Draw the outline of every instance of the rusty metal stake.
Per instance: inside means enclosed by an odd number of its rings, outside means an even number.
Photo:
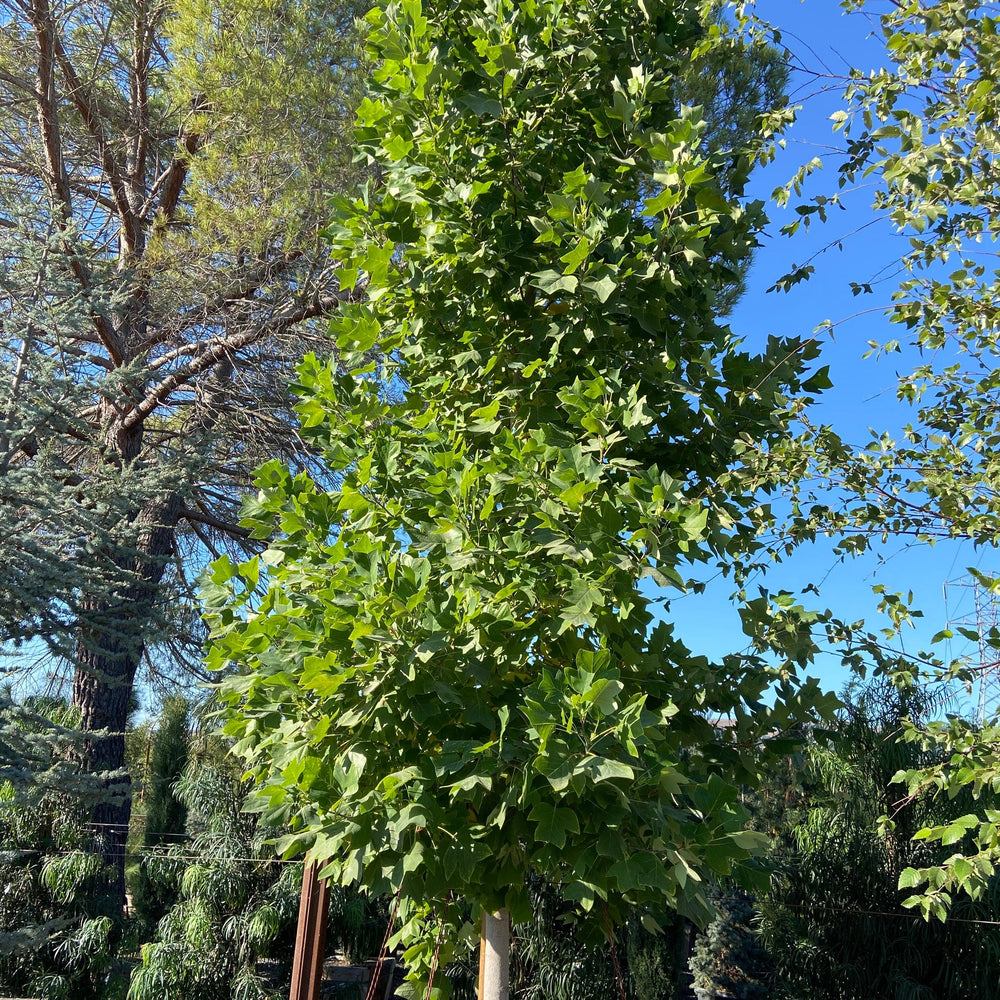
[[[290,1000],[319,1000],[324,954],[327,918],[329,905],[329,889],[326,882],[318,879],[316,865],[307,859],[304,870],[292,972]]]

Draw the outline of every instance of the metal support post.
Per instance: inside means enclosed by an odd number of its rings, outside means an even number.
[[[318,1000],[323,968],[326,928],[329,903],[329,890],[326,882],[317,878],[317,866],[307,859],[304,870],[291,982],[290,1000]]]

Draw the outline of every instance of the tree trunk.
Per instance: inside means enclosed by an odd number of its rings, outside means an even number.
[[[157,594],[167,560],[173,550],[176,527],[182,502],[176,493],[129,515],[135,529],[135,542],[106,552],[107,560],[119,576],[111,591],[84,605],[77,627],[76,655],[72,702],[81,712],[81,728],[86,734],[84,767],[91,773],[106,772],[107,798],[95,807],[91,819],[99,851],[113,873],[109,889],[117,906],[125,906],[125,849],[132,804],[131,778],[125,767],[125,732],[136,674],[144,652],[146,631],[154,616]],[[141,447],[141,426],[132,433],[108,439],[124,464],[133,461]]]
[[[483,912],[480,946],[480,962],[478,1000],[509,1000],[510,988],[510,914],[505,908],[495,913]]]

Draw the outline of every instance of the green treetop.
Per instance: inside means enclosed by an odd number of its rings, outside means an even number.
[[[261,786],[258,805],[299,830],[280,845],[289,854],[310,843],[331,877],[381,893],[402,885],[406,958],[419,977],[439,944],[442,965],[457,942],[462,899],[523,915],[528,872],[556,881],[594,934],[606,933],[632,907],[671,905],[702,918],[709,912],[702,880],[747,860],[759,837],[744,831],[739,792],[788,723],[808,710],[816,685],[795,680],[810,652],[801,609],[757,603],[744,610],[763,647],[774,637],[775,659],[733,653],[718,664],[690,652],[655,607],[654,593],[680,593],[699,566],[741,573],[756,559],[769,514],[740,455],[780,442],[802,400],[801,344],[775,340],[761,357],[749,356],[717,318],[716,301],[754,246],[762,208],[740,201],[749,158],[704,154],[701,111],[676,105],[671,81],[691,59],[732,41],[698,3],[459,1],[433,10],[410,0],[381,6],[369,16],[374,87],[360,108],[356,139],[379,179],[355,202],[343,202],[330,234],[343,288],[366,282],[368,297],[336,318],[337,361],[307,358],[300,370],[302,432],[323,449],[336,489],[267,464],[244,522],[260,537],[280,532],[259,561],[217,563],[206,594],[215,635],[209,663],[242,668],[223,688],[232,711],[229,727]],[[735,721],[722,736],[711,725],[720,715]]]

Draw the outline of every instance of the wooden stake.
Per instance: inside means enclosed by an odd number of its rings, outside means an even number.
[[[510,921],[509,912],[504,908],[494,914],[484,912],[480,943],[479,1000],[509,1000],[510,986],[509,970],[510,962]]]
[[[316,865],[307,859],[304,870],[291,982],[290,1000],[318,1000],[323,969],[326,928],[329,904],[329,888],[325,881],[318,879]]]

